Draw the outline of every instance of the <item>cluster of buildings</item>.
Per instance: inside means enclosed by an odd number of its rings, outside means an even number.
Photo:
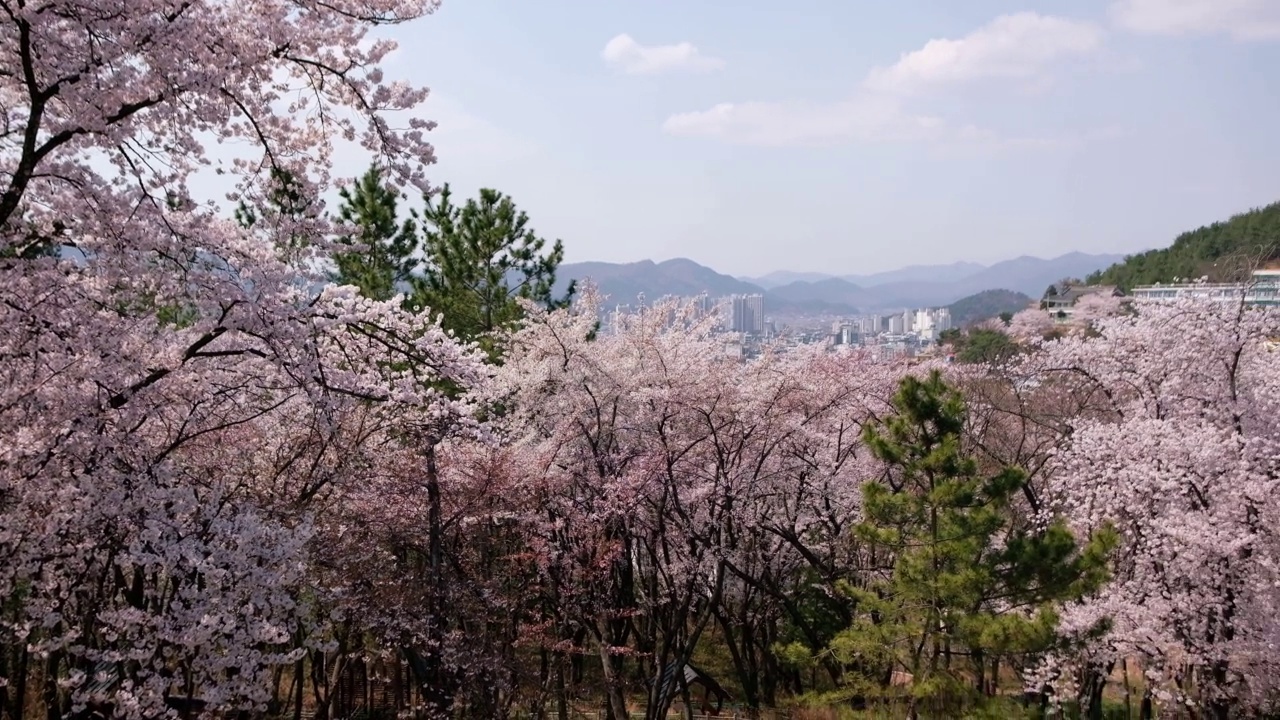
[[[714,317],[717,330],[723,334],[726,355],[751,358],[767,345],[826,344],[839,352],[862,347],[886,359],[910,357],[935,352],[943,333],[955,327],[947,307],[921,308],[895,313],[869,314],[836,320],[827,328],[821,321],[808,329],[790,327],[782,337],[772,320],[766,316],[765,297],[760,294],[741,295],[713,298],[705,295],[683,300],[697,318]],[[1165,301],[1188,297],[1280,306],[1280,263],[1253,272],[1251,280],[1241,283],[1210,283],[1205,279],[1137,287],[1124,294],[1118,287],[1066,282],[1055,286],[1041,299],[1040,306],[1059,322],[1071,322],[1080,300],[1089,296],[1122,297],[1127,301]],[[620,304],[604,316],[604,331],[609,332],[621,326],[626,316],[640,312],[643,305]]]
[[[828,341],[838,349],[861,347],[874,349],[877,354],[885,358],[911,357],[917,355],[921,350],[937,343],[940,335],[953,327],[949,309],[944,307],[907,310],[899,314],[875,314],[833,323]]]
[[[948,307],[907,310],[901,313],[864,315],[836,321],[832,326],[831,333],[825,339],[834,344],[855,344],[884,336],[911,336],[926,344],[935,342],[940,333],[953,327]],[[777,336],[777,329],[774,323],[765,313],[764,295],[759,294],[734,295],[716,299],[703,295],[685,301],[693,306],[695,316],[702,317],[718,313],[718,328],[723,332],[765,338]],[[619,320],[640,310],[640,306],[619,303],[608,315],[606,322],[609,327],[617,326]]]
[[[904,311],[900,314],[862,316],[852,320],[835,322],[832,327],[832,342],[837,345],[880,344],[884,341],[894,342],[903,339],[912,339],[918,344],[928,344],[936,342],[940,334],[953,327],[949,308],[939,307]]]
[[[704,294],[691,299],[684,299],[684,302],[692,306],[695,317],[702,318],[712,315],[718,315],[718,327],[722,332],[739,334],[745,339],[760,339],[776,335],[776,327],[765,315],[764,297],[760,294],[730,296],[716,299]],[[628,304],[619,304],[604,317],[606,330],[611,331],[619,327],[626,316],[639,312],[641,307]]]
[[[764,296],[760,294],[736,295],[716,299],[704,294],[693,298],[680,298],[681,304],[692,309],[692,316],[696,319],[715,318],[715,326],[724,338],[724,351],[728,356],[744,358],[758,354],[764,345],[778,335],[775,325],[765,314]],[[623,325],[627,316],[641,311],[642,306],[618,305],[604,317],[604,331],[615,332]],[[675,314],[673,310],[668,322],[675,322]],[[663,301],[670,299],[664,296]]]
[[[953,327],[949,309],[944,307],[907,310],[900,313],[870,314],[835,321],[826,332],[820,326],[809,331],[791,327],[783,338],[774,323],[765,313],[765,298],[760,294],[726,296],[717,299],[704,295],[682,301],[692,307],[694,317],[716,316],[716,326],[724,336],[726,354],[751,358],[769,343],[801,344],[820,343],[842,349],[858,347],[869,348],[886,357],[908,357],[916,355],[921,349],[937,344],[940,334]],[[641,311],[642,306],[621,304],[605,315],[603,330],[613,332],[623,325],[626,317]]]

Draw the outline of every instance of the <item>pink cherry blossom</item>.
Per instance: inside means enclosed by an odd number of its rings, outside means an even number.
[[[1109,521],[1121,531],[1124,541],[1114,580],[1097,600],[1065,609],[1065,627],[1083,632],[1105,618],[1111,629],[1092,643],[1088,657],[1101,668],[1126,658],[1139,660],[1158,698],[1187,700],[1223,716],[1268,707],[1277,685],[1276,614],[1280,604],[1277,588],[1276,497],[1280,475],[1280,425],[1276,411],[1280,396],[1280,372],[1268,340],[1280,325],[1275,309],[1189,301],[1142,305],[1136,314],[1096,320],[1097,337],[1073,337],[1046,344],[1038,362],[1049,382],[1068,382],[1095,393],[1097,402],[1073,421],[1069,441],[1056,456],[1050,488],[1056,510],[1083,531]]]
[[[348,288],[315,289],[313,269],[327,229],[316,198],[330,185],[329,157],[338,138],[354,137],[404,181],[422,183],[422,166],[433,158],[420,121],[395,130],[385,113],[416,106],[426,91],[382,82],[377,64],[393,46],[365,41],[373,26],[421,17],[435,6],[426,0],[339,0],[335,2],[169,2],[165,0],[55,0],[6,6],[0,36],[1,100],[6,110],[0,141],[0,570],[0,594],[16,603],[0,622],[0,645],[26,648],[12,683],[39,676],[60,682],[71,710],[104,703],[118,716],[148,718],[172,714],[165,697],[193,696],[210,709],[262,710],[269,696],[269,672],[325,640],[336,589],[312,566],[332,530],[316,511],[344,500],[394,444],[482,435],[466,396],[442,394],[442,380],[465,389],[487,379],[481,357],[423,317],[359,298]],[[312,210],[248,235],[214,207],[194,203],[188,188],[195,173],[212,168],[212,143],[237,143],[249,153],[217,169],[234,177],[237,196],[254,200],[269,191],[270,169],[291,173]],[[277,240],[300,236],[316,241],[288,254]]]

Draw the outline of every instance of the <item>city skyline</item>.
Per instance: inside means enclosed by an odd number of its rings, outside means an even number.
[[[1268,161],[1280,144],[1271,131],[1280,117],[1280,100],[1271,92],[1280,58],[1280,4],[1254,0],[1116,0],[958,3],[922,0],[884,5],[807,0],[783,7],[773,3],[571,3],[555,0],[533,6],[502,0],[481,4],[447,0],[433,16],[387,32],[403,45],[387,65],[387,75],[432,87],[418,114],[440,124],[431,134],[440,160],[427,177],[469,195],[483,185],[510,193],[542,235],[564,239],[568,261],[628,262],[647,257],[688,257],[736,275],[757,275],[774,269],[817,270],[830,265],[874,272],[917,262],[992,261],[1023,254],[1050,256],[1070,251],[1129,252],[1166,245],[1180,232],[1280,198],[1280,169]],[[355,151],[344,156],[346,174],[358,173],[368,158]]]

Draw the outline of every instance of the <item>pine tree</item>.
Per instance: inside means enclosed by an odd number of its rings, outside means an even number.
[[[333,278],[338,283],[356,285],[364,296],[377,300],[388,300],[400,290],[407,290],[414,271],[421,261],[415,256],[419,243],[413,218],[398,221],[397,207],[400,194],[395,188],[384,183],[379,169],[373,165],[352,187],[341,189],[340,220],[358,227],[358,234],[340,239],[339,245],[354,246],[352,250],[336,252],[333,259],[337,268]]]
[[[319,212],[319,206],[312,203],[300,188],[297,178],[289,169],[273,167],[271,171],[265,207],[254,207],[241,200],[234,212],[234,218],[244,229],[260,231],[274,244],[282,260],[291,263],[300,262],[311,242],[311,238],[304,233],[294,232],[294,226],[313,214]]]
[[[340,189],[339,219],[355,227],[355,234],[336,240],[340,249],[333,254],[335,282],[354,285],[367,297],[384,301],[407,289],[406,306],[442,315],[442,324],[461,338],[478,341],[497,358],[496,333],[522,317],[519,299],[531,300],[551,309],[569,304],[575,289],[571,281],[563,297],[555,296],[556,271],[563,259],[563,243],[558,239],[550,246],[530,228],[527,213],[518,210],[511,198],[493,189],[481,189],[478,199],[470,199],[460,206],[453,204],[450,187],[446,184],[435,199],[426,195],[424,210],[400,221],[398,214],[399,191],[386,183],[374,165],[352,187]],[[266,208],[253,208],[242,202],[235,215],[245,228],[259,228],[264,219],[296,217],[307,210],[299,206],[292,177],[283,171],[273,174],[273,187]],[[297,251],[294,240],[285,240],[281,251]]]
[[[884,686],[895,669],[910,673],[912,715],[921,703],[949,713],[991,691],[1002,660],[1016,661],[1049,650],[1055,644],[1056,603],[1094,591],[1106,578],[1106,559],[1117,538],[1109,528],[1098,532],[1082,548],[1062,523],[1038,524],[1021,519],[1015,502],[1028,478],[1020,468],[1008,467],[984,475],[962,446],[966,410],[963,398],[934,371],[926,380],[905,377],[894,399],[895,414],[878,427],[868,425],[863,438],[873,454],[890,468],[884,480],[864,485],[864,519],[854,533],[879,576],[863,587],[845,587],[859,608],[855,622],[832,643],[832,652],[861,671],[861,693]]]
[[[528,214],[517,209],[511,198],[493,189],[481,189],[478,199],[469,199],[461,206],[454,205],[448,184],[434,201],[429,197],[422,218],[424,273],[415,280],[414,302],[442,313],[444,326],[462,337],[477,339],[494,353],[493,333],[522,317],[517,298],[528,299],[548,307],[567,305],[574,290],[571,282],[565,297],[554,297],[555,272],[563,258],[563,243],[557,239],[547,251],[545,242],[528,225]]]
[[[1007,360],[1017,354],[1019,350],[1017,344],[1005,333],[998,330],[980,327],[975,327],[970,330],[964,338],[957,355],[957,361],[964,363],[999,363]]]

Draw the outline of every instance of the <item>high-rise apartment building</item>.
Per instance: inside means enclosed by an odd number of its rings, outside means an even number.
[[[728,305],[727,329],[732,332],[760,335],[764,333],[765,322],[764,313],[763,296],[759,294],[733,296]]]
[[[702,318],[709,316],[716,310],[716,303],[705,292],[695,298],[693,302],[697,317]]]
[[[936,316],[934,319],[934,328],[940,333],[953,328],[949,308],[943,307],[936,310]]]
[[[924,341],[929,342],[935,341],[941,333],[952,327],[949,309],[944,307],[942,308],[922,308],[915,311],[913,331]]]
[[[749,328],[748,332],[753,334],[762,335],[765,329],[765,321],[764,312],[763,295],[759,294],[755,294],[747,297],[748,305],[751,311]]]

